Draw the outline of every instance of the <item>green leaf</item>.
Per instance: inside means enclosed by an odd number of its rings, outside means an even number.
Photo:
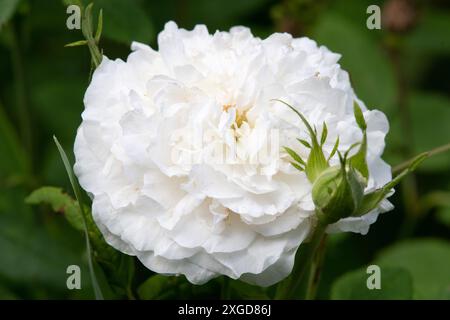
[[[403,268],[409,271],[413,279],[414,290],[413,295],[413,299],[440,299],[445,291],[450,287],[450,242],[436,239],[417,239],[407,241],[394,245],[387,249],[383,250],[375,261],[375,263],[389,267]]]
[[[3,286],[0,282],[0,300],[14,300],[19,299],[16,295],[5,286]]]
[[[27,156],[22,146],[15,130],[4,111],[0,103],[0,154],[9,156],[0,157],[0,178],[7,177],[14,179],[14,178],[21,179],[29,172],[29,164]]]
[[[35,82],[30,91],[31,95],[30,99],[32,104],[39,105],[34,114],[36,115],[41,125],[52,130],[52,132],[58,136],[61,141],[72,141],[74,132],[79,124],[79,116],[82,110],[82,102],[85,89],[86,75],[80,76],[71,76],[69,79],[64,77],[54,76],[49,77],[45,75],[46,68],[51,68],[49,72],[53,72],[63,66],[41,65],[32,67],[37,69],[33,70]],[[57,117],[54,115],[61,111],[61,105],[64,105],[64,117]]]
[[[367,274],[367,268],[359,269],[345,274],[336,280],[332,286],[331,299],[336,300],[406,300],[412,298],[413,286],[412,278],[407,269],[401,268],[380,266],[381,284],[381,289],[368,289],[367,284],[367,279],[371,274]]]
[[[115,251],[117,254],[112,256],[108,255],[106,260],[102,260],[104,255],[96,256],[96,260],[101,267],[96,270],[98,270],[97,275],[103,274],[105,279],[107,280],[106,286],[102,285],[103,292],[105,292],[104,288],[109,286],[116,295],[117,298],[126,298],[135,300],[132,288],[135,272],[135,257],[119,253]]]
[[[62,297],[69,293],[66,286],[67,275],[66,270],[69,265],[75,264],[81,267],[82,272],[88,272],[87,266],[84,262],[82,247],[83,243],[77,234],[71,228],[57,220],[53,219],[45,225],[39,223],[29,206],[25,205],[23,201],[26,195],[25,191],[20,188],[0,189],[0,251],[2,255],[0,265],[0,283],[4,279],[18,287],[41,291],[53,290]],[[92,291],[89,281],[85,281],[89,277],[81,277],[83,291],[90,294]],[[49,229],[49,223],[53,223],[56,233]]]
[[[436,220],[450,228],[450,189],[446,191],[436,190],[432,191],[425,195],[421,197],[420,202],[421,209],[425,212],[429,212],[436,208],[435,215]]]
[[[80,7],[81,8],[83,8],[84,7],[83,2],[82,0],[62,0],[63,4],[67,6],[72,5],[76,5]]]
[[[0,31],[2,27],[11,17],[12,17],[16,9],[19,2],[19,0],[0,0]]]
[[[337,233],[335,234],[328,234],[327,239],[325,257],[321,274],[317,298],[322,300],[326,299],[330,299],[331,287],[336,279],[347,272],[349,272],[364,266],[371,258],[371,254],[367,249],[367,242],[357,240],[361,237],[354,234],[348,233]]]
[[[438,208],[436,215],[437,220],[444,225],[445,225],[450,228],[450,204],[449,206],[443,207]]]
[[[67,194],[63,192],[59,187],[42,187],[32,192],[25,200],[26,203],[34,205],[39,204],[49,204],[55,212],[62,213],[71,225],[78,231],[84,231],[83,217],[79,208],[77,201]],[[96,259],[103,263],[114,261],[118,258],[117,252],[105,242],[102,235],[96,225],[88,208],[86,206],[84,209],[86,216],[86,222],[89,238],[96,253]]]
[[[444,96],[434,94],[416,93],[411,96],[410,105],[411,115],[412,121],[411,126],[413,129],[413,150],[415,154],[430,150],[438,146],[449,143],[450,135],[450,128],[449,124],[450,114],[450,99]],[[428,159],[420,169],[420,171],[442,171],[450,168],[450,151]]]
[[[448,36],[448,30],[450,30],[450,14],[446,11],[437,11],[429,8],[428,10],[422,10],[420,20],[416,27],[404,37],[404,43],[406,51],[412,50],[412,52],[416,52],[434,54],[438,53],[439,54],[450,53],[450,40]]]
[[[86,214],[84,210],[84,205],[82,201],[80,189],[77,181],[65,152],[54,135],[54,140],[57,147],[59,151],[67,173],[72,187],[75,194],[82,217],[83,221],[85,237],[88,254],[88,261],[92,283],[94,290],[95,295],[97,300],[103,300],[103,295],[100,288],[96,278],[92,258],[92,252],[90,244],[87,224],[86,219]]]
[[[71,225],[78,231],[84,231],[83,217],[79,208],[77,201],[62,191],[62,189],[55,187],[42,187],[32,192],[25,200],[26,203],[35,205],[38,204],[49,204],[55,212],[62,213]],[[86,215],[86,224],[90,241],[91,241],[93,249],[96,253],[96,260],[104,266],[110,267],[111,263],[115,263],[121,258],[115,250],[105,242],[101,233],[94,222],[89,209],[85,206],[84,210]],[[116,264],[113,269],[117,269]]]
[[[175,289],[176,285],[176,279],[173,277],[169,277],[157,274],[152,276],[139,286],[138,290],[138,294],[140,298],[145,300],[160,299],[164,295],[168,294]]]
[[[85,207],[87,228],[93,251],[95,254],[95,259],[101,266],[105,270],[100,270],[110,276],[110,283],[116,287],[112,288],[121,295],[128,295],[131,291],[130,282],[133,277],[134,269],[134,262],[133,258],[119,253],[106,243],[94,222],[92,216],[87,208]],[[26,199],[27,204],[48,204],[52,207],[53,211],[63,213],[66,218],[73,227],[79,231],[84,231],[83,218],[77,202],[67,194],[63,193],[62,189],[54,187],[42,187],[32,192]],[[101,286],[103,292],[110,291],[104,280]],[[98,270],[95,274],[99,275]]]
[[[83,221],[80,210],[76,201],[71,197],[67,194],[63,192],[61,188],[53,187],[41,187],[30,194],[26,199],[26,203],[31,204],[48,204],[52,207],[53,211],[62,213],[74,228],[80,231],[84,230]]]
[[[251,285],[238,280],[233,280],[229,279],[230,283],[229,283],[231,294],[231,299],[258,300],[268,300],[269,298],[263,287]]]
[[[138,41],[146,43],[150,42],[154,37],[154,29],[151,21],[145,10],[142,7],[139,1],[133,0],[95,0],[95,4],[96,8],[102,8],[105,17],[103,25],[103,35],[107,38],[128,45],[133,41]]]

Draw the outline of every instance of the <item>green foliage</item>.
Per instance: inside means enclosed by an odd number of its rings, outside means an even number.
[[[413,299],[442,299],[448,297],[448,290],[450,286],[450,242],[436,239],[417,239],[396,244],[389,248],[381,251],[374,263],[387,267],[393,267],[406,269],[411,274],[413,281]]]
[[[1,31],[2,26],[12,17],[17,7],[20,0],[0,0],[0,29]]]
[[[147,43],[153,39],[154,35],[154,28],[150,19],[146,13],[142,8],[140,1],[134,0],[95,0],[94,3],[97,8],[102,8],[104,16],[105,16],[104,23],[103,33],[105,37],[121,43],[129,45],[133,41],[138,41]]]
[[[4,178],[11,181],[23,179],[29,171],[29,165],[26,153],[14,128],[7,117],[0,103],[0,154],[4,155],[8,155],[8,157],[2,157],[2,161],[0,161],[0,178]]]
[[[230,285],[229,283],[230,291],[230,298],[235,299],[252,299],[265,300],[270,299],[265,289],[260,287],[251,285],[241,281],[233,280],[235,281],[230,280]]]
[[[57,294],[61,295],[67,292],[65,285],[67,275],[66,271],[67,265],[78,264],[86,274],[88,270],[81,253],[79,245],[83,242],[60,221],[55,221],[56,232],[49,228],[45,228],[32,213],[29,207],[20,206],[26,196],[19,188],[14,189],[4,190],[0,193],[0,251],[2,255],[0,266],[0,280],[5,279],[14,285],[10,290],[15,290],[22,287],[31,289],[25,295],[32,298],[36,293],[34,289],[45,296],[49,294]],[[89,297],[91,293],[90,283],[82,279],[82,285]]]
[[[56,137],[53,138],[55,142],[59,152],[60,152],[61,158],[65,168],[73,190],[78,203],[78,207],[81,213],[81,217],[83,222],[83,227],[85,235],[87,252],[88,254],[88,260],[89,268],[92,284],[94,290],[95,296],[97,300],[103,300],[103,295],[97,280],[95,273],[92,259],[92,255],[90,242],[89,237],[89,233],[87,221],[87,215],[85,212],[85,206],[83,202],[82,197],[78,183],[67,156],[64,150],[58,141]]]
[[[405,36],[405,48],[415,53],[425,54],[423,53],[431,54],[436,53],[440,54],[445,53],[450,53],[450,40],[448,36],[448,30],[450,30],[450,13],[444,10],[440,11],[434,10],[428,10],[422,13],[420,22],[412,32]]]
[[[98,284],[102,291],[107,293],[109,297],[119,297],[132,295],[132,291],[131,287],[134,275],[134,262],[133,258],[119,253],[106,243],[94,222],[88,208],[85,208],[86,220],[86,226],[90,241],[92,244],[93,267],[96,274],[100,274]],[[62,189],[54,187],[41,187],[33,192],[26,198],[26,202],[33,205],[42,204],[46,204],[50,205],[53,211],[63,214],[69,223],[78,231],[84,232],[85,228],[82,214],[79,207],[78,202],[67,194],[63,193]]]
[[[166,276],[160,275],[154,275],[149,278],[143,283],[142,283],[138,289],[138,294],[141,299],[148,300],[155,299],[159,299],[165,295],[171,295],[171,294],[175,296],[174,290],[176,290],[177,283],[176,278],[171,278]]]
[[[436,213],[436,216],[439,221],[450,228],[450,200],[449,203],[447,206],[440,207]]]
[[[62,213],[73,227],[79,231],[83,231],[83,220],[77,202],[68,195],[64,193],[61,188],[51,187],[41,187],[30,194],[26,199],[26,203],[31,204],[49,204],[52,208],[53,211],[57,212]]]
[[[418,153],[430,150],[440,145],[448,143],[450,138],[450,128],[449,124],[450,118],[450,98],[435,94],[414,93],[411,97],[411,106],[413,134],[413,143],[414,153]],[[447,153],[428,159],[419,170],[436,171],[444,171],[450,169],[450,153]]]
[[[381,267],[381,289],[368,289],[367,284],[367,278],[371,275],[366,272],[366,268],[359,269],[345,274],[339,278],[337,280],[333,285],[331,292],[331,299],[336,300],[407,300],[412,298],[413,287],[411,275],[408,273],[407,269],[390,267]]]

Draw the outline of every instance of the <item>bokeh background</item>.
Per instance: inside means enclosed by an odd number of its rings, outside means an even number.
[[[94,0],[94,12],[103,7],[104,25],[101,47],[110,58],[126,58],[132,40],[148,43],[157,48],[156,37],[166,21],[174,19],[181,27],[190,28],[199,23],[206,24],[212,33],[217,29],[227,30],[234,25],[250,26],[254,34],[263,38],[276,31],[286,31],[298,36],[309,36],[334,51],[342,54],[341,65],[348,71],[357,94],[371,108],[380,109],[388,115],[391,125],[385,158],[392,165],[398,164],[416,154],[450,142],[450,1],[366,0],[226,0],[143,1],[137,0]],[[42,186],[57,186],[72,195],[68,179],[52,137],[54,133],[73,159],[71,150],[83,107],[83,94],[89,82],[90,56],[86,47],[64,48],[65,44],[82,39],[81,31],[66,29],[66,7],[70,0],[0,0],[0,299],[87,299],[94,298],[86,265],[86,249],[82,234],[65,219],[67,206],[31,205],[24,200],[34,190]],[[450,299],[450,152],[426,161],[416,174],[405,180],[392,198],[397,209],[380,217],[367,236],[340,234],[329,237],[323,270],[317,296],[322,299],[357,298]],[[109,270],[120,269],[121,275],[114,277],[116,284],[109,281],[106,298],[224,298],[222,287],[224,280],[220,278],[200,287],[192,286],[182,278],[167,278],[154,275],[132,259],[119,255]],[[270,298],[274,288],[264,290],[231,280],[225,297],[242,298]],[[365,291],[366,266],[374,263],[384,266],[382,293]],[[66,285],[66,267],[73,264],[80,265],[82,270],[82,290],[67,290]],[[370,30],[366,27],[367,7],[372,4],[380,5],[383,23],[381,30]],[[112,277],[97,261],[101,283]]]

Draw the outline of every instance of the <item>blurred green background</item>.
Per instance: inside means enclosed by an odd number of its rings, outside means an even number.
[[[297,36],[309,36],[334,51],[342,54],[341,65],[348,71],[357,94],[371,108],[380,109],[388,115],[391,125],[385,159],[394,166],[416,154],[450,142],[450,5],[449,1],[301,0],[274,1],[270,0],[184,0],[174,1],[94,0],[94,12],[104,8],[104,30],[100,46],[110,58],[126,58],[132,40],[148,43],[156,48],[156,37],[166,21],[174,19],[181,27],[190,28],[199,23],[206,24],[211,32],[217,29],[226,30],[236,24],[250,27],[255,35],[265,37],[275,31],[287,31]],[[57,186],[72,194],[67,176],[52,138],[54,133],[73,159],[71,150],[83,107],[83,94],[89,82],[90,56],[86,47],[65,48],[64,44],[82,39],[81,31],[66,29],[66,0],[0,0],[0,299],[40,299],[93,298],[86,265],[86,251],[82,233],[72,227],[64,217],[68,204],[57,206],[27,204],[24,199],[34,190],[42,186]],[[340,234],[329,237],[324,269],[317,295],[321,299],[355,298],[450,299],[450,152],[426,161],[416,174],[404,181],[392,198],[396,208],[393,212],[382,215],[367,236]],[[131,259],[120,255],[114,258],[125,270],[121,276],[126,278],[122,284],[108,285],[110,292],[105,296],[113,298],[188,298],[219,297],[223,279],[218,279],[199,287],[189,285],[186,280],[156,276]],[[271,298],[272,288],[265,290],[230,280],[227,298]],[[365,267],[374,263],[382,265],[383,293],[365,290]],[[82,290],[67,290],[66,285],[66,267],[74,263],[82,267]],[[373,3],[381,6],[383,25],[381,30],[370,30],[366,27],[367,7]],[[109,275],[103,264],[98,262],[101,283]]]

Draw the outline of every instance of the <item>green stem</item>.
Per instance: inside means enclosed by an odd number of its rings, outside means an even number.
[[[95,67],[98,67],[102,59],[102,55],[97,45],[98,39],[95,38],[93,34],[92,17],[92,8],[93,4],[91,2],[86,8],[82,17],[82,32],[87,42],[88,47]],[[101,36],[98,34],[98,38]]]
[[[310,267],[315,254],[325,234],[325,230],[327,226],[319,222],[314,231],[311,240],[309,244],[297,253],[298,257],[296,260],[296,264],[288,282],[281,292],[277,294],[276,298],[281,299],[293,299],[296,295],[296,293],[299,289],[304,283],[305,279],[308,280],[306,276]]]
[[[221,300],[226,300],[230,299],[230,279],[227,278],[229,277],[224,276],[222,277],[221,286]]]
[[[316,295],[320,279],[326,248],[326,235],[324,235],[317,250],[316,254],[315,254],[311,265],[310,280],[308,284],[305,296],[306,300],[314,300]]]
[[[450,143],[443,145],[433,149],[427,152],[427,157],[429,157],[440,154],[446,152],[450,150]],[[395,175],[407,168],[411,163],[413,160],[414,159],[410,159],[396,166],[392,169],[392,173]]]

